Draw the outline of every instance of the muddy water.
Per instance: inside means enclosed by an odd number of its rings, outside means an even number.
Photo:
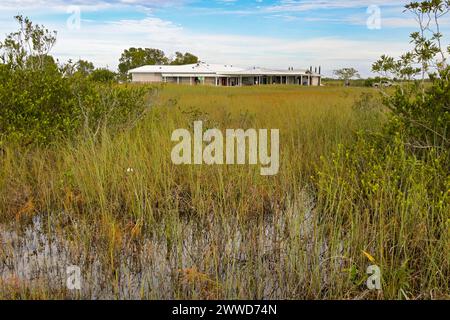
[[[241,227],[231,219],[227,221],[211,218],[202,222],[180,218],[171,235],[164,233],[165,227],[163,221],[157,228],[161,230],[150,237],[144,237],[137,242],[127,242],[119,252],[110,253],[93,243],[87,246],[80,243],[63,234],[54,232],[37,216],[24,232],[0,225],[0,278],[3,283],[19,283],[21,288],[45,288],[51,297],[61,298],[112,299],[237,298],[278,299],[295,298],[302,283],[307,281],[309,259],[325,250],[324,244],[317,250],[317,242],[312,239],[314,225],[310,201],[304,201],[301,206],[294,204],[281,214],[267,216],[260,222]],[[68,277],[75,276],[66,272],[70,266],[78,266],[81,272],[80,289],[70,290],[67,284]]]

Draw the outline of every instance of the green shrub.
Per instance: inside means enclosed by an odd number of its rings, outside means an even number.
[[[0,65],[0,145],[6,141],[23,146],[34,144],[45,145],[59,139],[73,138],[80,133],[89,133],[91,137],[97,137],[99,133],[105,130],[116,130],[133,125],[145,112],[149,106],[149,93],[154,92],[154,88],[146,86],[119,86],[114,83],[116,74],[106,69],[91,70],[94,66],[84,61],[78,61],[78,72],[73,72],[73,67],[70,62],[66,65],[58,66],[49,52],[56,40],[56,33],[49,31],[42,26],[34,25],[29,19],[19,16],[15,18],[21,26],[18,31],[9,35],[0,44],[0,58],[4,63]]]
[[[97,82],[106,83],[110,83],[115,82],[117,77],[116,73],[113,72],[107,69],[102,68],[100,69],[96,69],[89,75],[90,80]]]
[[[27,69],[14,69],[6,65],[0,65],[0,134],[3,140],[11,140],[26,145],[33,143],[47,143],[55,138],[68,135],[76,128],[79,117],[70,84],[70,80],[63,78],[57,69],[50,67],[41,70]]]
[[[80,130],[87,134],[92,138],[96,138],[100,134],[106,130],[113,134],[121,130],[132,127],[151,107],[152,97],[157,91],[156,87],[150,86],[120,85],[109,83],[100,83],[81,78],[73,82],[72,88],[77,105],[76,107],[80,122]]]
[[[404,55],[397,61],[384,55],[372,68],[386,77],[389,73],[402,81],[394,90],[382,91],[385,106],[390,109],[389,120],[383,130],[376,134],[365,132],[359,133],[358,142],[351,146],[340,146],[338,151],[329,161],[324,158],[316,177],[318,211],[329,237],[348,246],[346,255],[354,260],[362,252],[371,252],[383,273],[385,296],[404,298],[419,296],[421,292],[433,292],[439,296],[449,294],[450,258],[448,251],[450,244],[450,139],[449,131],[450,119],[450,103],[449,68],[440,42],[441,34],[432,31],[432,25],[421,26],[421,33],[412,33],[412,39],[415,46],[413,51]],[[409,4],[406,8],[419,16],[418,21],[427,21],[426,17],[435,17],[436,27],[439,31],[439,18],[449,11],[450,3],[441,1],[423,1]],[[370,100],[368,95],[357,102],[356,109],[365,112],[374,111],[369,105]],[[366,261],[357,258],[353,263],[354,269],[364,269]],[[416,74],[422,74],[422,79],[414,81],[410,78]],[[432,33],[430,40],[424,35],[428,32]],[[429,66],[438,66],[434,71]]]
[[[369,252],[374,256],[383,273],[383,290],[385,297],[416,297],[422,292],[435,291],[435,295],[445,295],[448,291],[448,278],[450,274],[450,262],[448,252],[449,242],[450,176],[446,179],[448,161],[434,150],[429,152],[429,161],[420,160],[406,149],[403,142],[404,137],[397,135],[387,145],[378,138],[371,138],[361,134],[356,145],[346,148],[341,146],[331,159],[324,159],[316,179],[317,197],[317,210],[320,214],[321,224],[329,238],[343,244],[345,249],[343,255],[350,258],[353,265],[359,270],[365,270],[370,261],[364,259],[363,252]]]
[[[446,153],[450,148],[450,86],[448,78],[450,74],[450,68],[440,71],[440,77],[432,79],[431,85],[422,89],[421,84],[417,82],[401,88],[397,88],[394,94],[385,98],[385,103],[392,111],[394,116],[389,127],[390,132],[395,132],[399,131],[403,132],[405,139],[405,144],[416,154],[426,154],[428,149],[436,149]]]

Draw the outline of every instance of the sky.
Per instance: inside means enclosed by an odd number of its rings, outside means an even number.
[[[161,48],[170,57],[177,51],[194,53],[204,62],[226,64],[244,67],[260,67],[285,69],[292,67],[303,69],[313,66],[321,66],[324,74],[331,77],[333,70],[345,67],[355,67],[363,77],[371,76],[371,65],[383,54],[398,56],[410,49],[409,34],[417,28],[412,14],[404,13],[404,5],[410,1],[382,0],[180,0],[0,0],[0,39],[18,28],[13,16],[20,14],[30,17],[33,21],[58,32],[58,39],[52,54],[61,61],[82,59],[92,61],[98,67],[107,67],[115,71],[122,51],[131,47]],[[443,24],[443,34],[450,34],[450,22],[447,17]]]

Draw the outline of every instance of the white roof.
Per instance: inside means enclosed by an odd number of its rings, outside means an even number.
[[[164,76],[175,76],[180,75],[189,76],[230,75],[247,75],[251,76],[266,75],[288,75],[304,75],[309,74],[309,70],[274,70],[262,68],[254,68],[246,69],[230,65],[210,64],[201,62],[201,63],[185,65],[148,65],[130,70],[128,72],[137,74],[142,73],[160,73]],[[313,72],[312,75],[319,76],[321,75]]]
[[[305,75],[309,73],[309,71],[305,70],[294,69],[292,70],[277,70],[262,68],[253,68],[249,69],[237,72],[227,73],[229,75],[233,74],[242,75],[258,75],[262,76],[267,75],[267,76],[274,75],[280,76],[299,75]],[[318,75],[320,74],[316,74],[312,73],[314,75]]]
[[[227,72],[238,72],[244,70],[244,69],[236,67],[229,65],[209,64],[205,63],[197,63],[199,64],[179,65],[149,65],[130,70],[129,69],[129,73],[168,73],[172,74],[181,73],[194,73],[213,74]]]
[[[191,73],[161,73],[162,77],[209,77],[217,75],[218,74],[212,73]]]

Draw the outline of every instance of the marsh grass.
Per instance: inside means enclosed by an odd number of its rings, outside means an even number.
[[[352,145],[358,142],[356,133],[361,130],[378,132],[384,120],[383,110],[375,98],[374,108],[363,110],[354,107],[364,94],[374,90],[357,88],[302,88],[286,86],[231,88],[163,86],[153,108],[133,130],[112,135],[106,128],[97,142],[85,137],[44,149],[22,149],[7,147],[0,161],[0,219],[7,227],[24,236],[20,241],[3,240],[3,267],[0,271],[0,298],[36,298],[207,299],[225,299],[424,298],[448,297],[448,241],[441,236],[447,227],[445,205],[430,216],[422,186],[416,184],[416,166],[403,168],[411,177],[404,204],[390,191],[389,163],[378,171],[383,188],[373,199],[373,206],[367,209],[352,196],[351,188],[341,186],[358,178],[346,169],[339,145]],[[180,128],[191,128],[195,120],[202,120],[205,128],[280,128],[281,167],[278,176],[266,177],[259,175],[259,168],[246,165],[226,166],[174,166],[169,158],[174,145],[170,140],[172,130]],[[71,292],[51,281],[38,263],[34,270],[38,277],[18,276],[20,267],[14,261],[27,247],[26,230],[33,230],[37,218],[42,219],[40,233],[45,234],[45,243],[55,244],[62,249],[54,253],[55,268],[62,271],[68,263],[82,266],[85,283],[81,292]],[[365,286],[365,268],[372,263],[363,252],[371,254],[384,271],[383,292],[369,292]],[[64,284],[64,271],[55,283]]]

